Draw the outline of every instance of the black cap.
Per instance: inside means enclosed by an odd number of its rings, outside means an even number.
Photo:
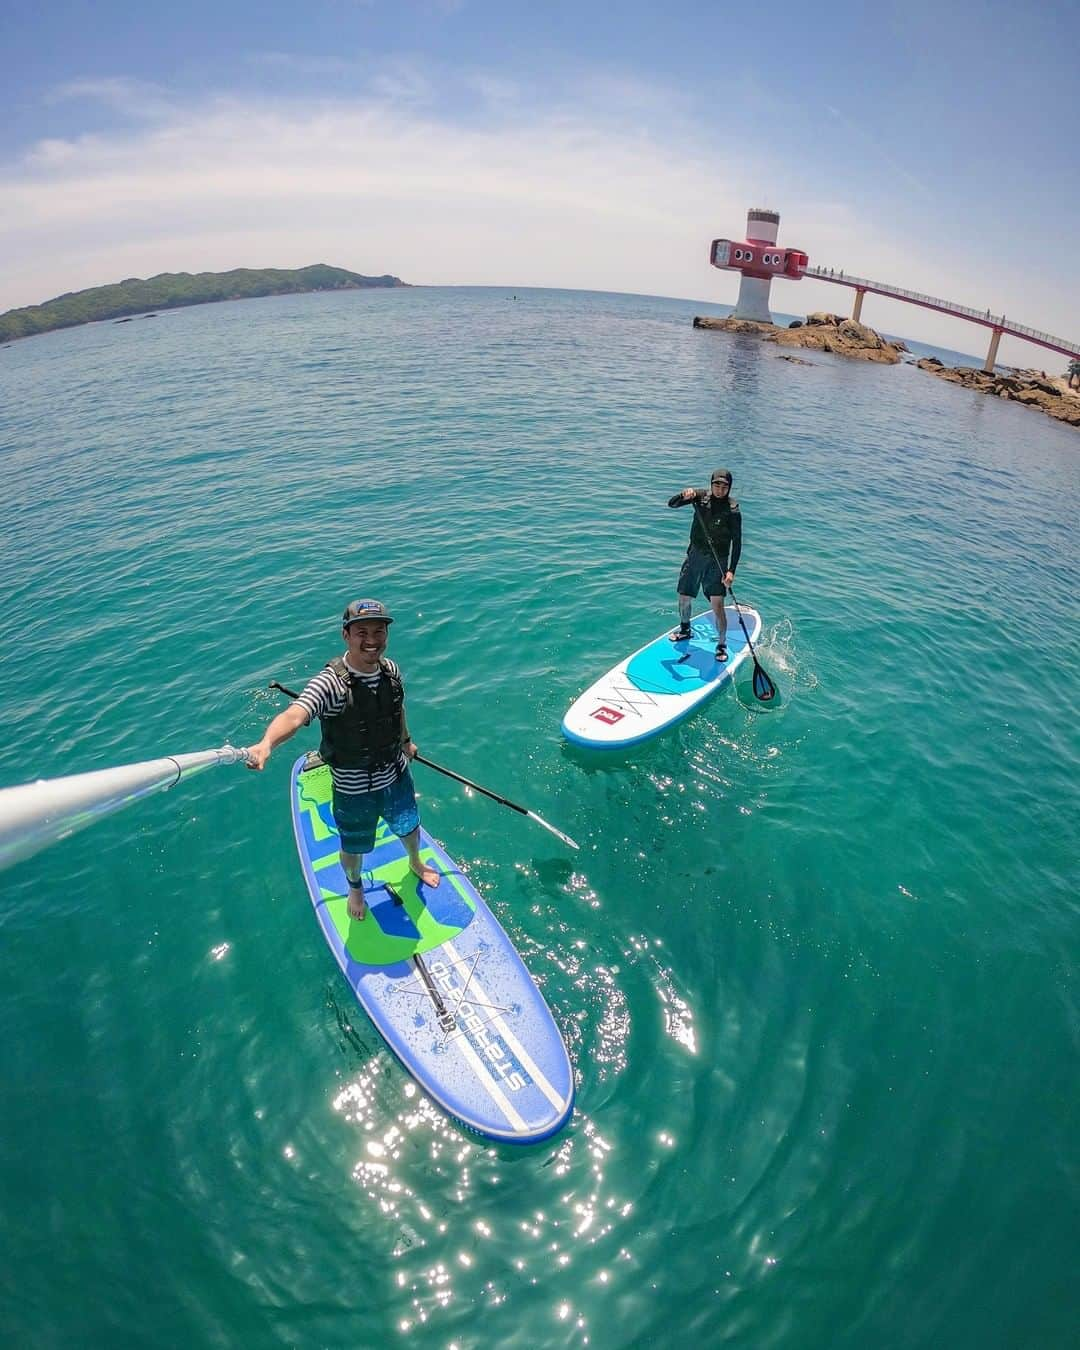
[[[733,481],[733,477],[730,470],[721,468],[713,471],[711,477],[713,482],[720,480],[725,480],[730,487]]]
[[[372,599],[360,599],[352,602],[347,606],[343,614],[342,621],[343,627],[348,627],[351,623],[362,620],[381,621],[388,624],[394,621],[386,607],[380,601]]]

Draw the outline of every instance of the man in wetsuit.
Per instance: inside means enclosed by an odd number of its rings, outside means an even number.
[[[322,726],[320,754],[331,770],[333,785],[332,809],[341,839],[340,859],[349,885],[348,912],[354,919],[363,920],[367,914],[362,884],[362,856],[373,848],[379,816],[404,843],[412,870],[427,886],[438,886],[439,873],[419,858],[419,818],[409,762],[419,752],[407,729],[402,681],[397,665],[384,655],[392,616],[381,602],[368,599],[353,601],[344,611],[341,630],[348,649],[316,675],[292,704],[269,723],[260,741],[248,749],[249,767],[262,771],[273,750],[318,716]]]
[[[729,469],[717,469],[711,474],[710,490],[686,488],[669,499],[668,506],[674,508],[693,503],[694,511],[688,550],[678,580],[679,627],[670,634],[673,642],[687,641],[692,635],[690,623],[693,601],[700,588],[709,600],[715,619],[717,635],[716,660],[722,662],[727,659],[726,633],[728,622],[723,600],[732,582],[741,553],[742,525],[739,504],[729,496],[733,478]]]

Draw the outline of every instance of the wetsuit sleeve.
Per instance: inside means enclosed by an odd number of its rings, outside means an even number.
[[[741,511],[735,509],[731,515],[731,539],[729,569],[734,574],[741,556],[742,540],[742,524]]]
[[[694,504],[694,502],[701,499],[702,494],[699,489],[697,498],[687,500],[683,496],[681,491],[670,498],[667,504],[669,508],[675,508]]]

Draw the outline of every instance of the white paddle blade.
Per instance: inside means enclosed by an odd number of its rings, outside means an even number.
[[[570,847],[576,850],[580,847],[572,838],[555,827],[545,820],[538,814],[530,810],[526,814]]]

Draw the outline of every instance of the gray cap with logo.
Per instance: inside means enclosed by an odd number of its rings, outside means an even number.
[[[342,621],[343,627],[347,627],[352,623],[358,621],[380,621],[388,624],[393,622],[393,618],[385,606],[380,601],[372,599],[360,599],[352,602],[347,606],[343,614]]]

